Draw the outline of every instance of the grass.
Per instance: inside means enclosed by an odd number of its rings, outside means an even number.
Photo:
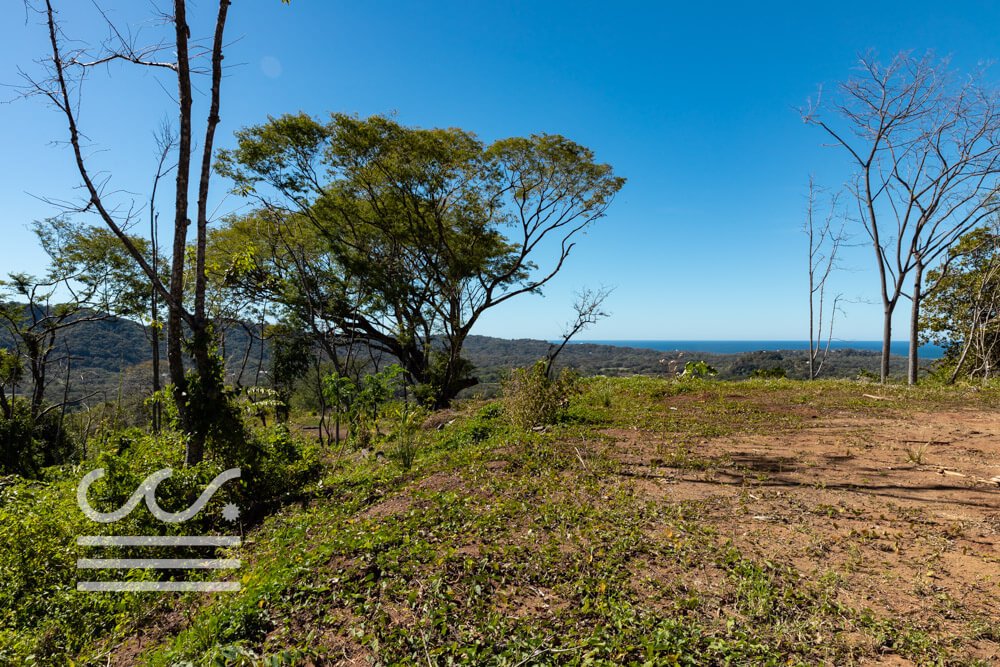
[[[456,422],[440,431],[422,432],[405,465],[356,456],[331,469],[296,502],[284,505],[246,536],[239,593],[213,596],[179,594],[150,599],[144,614],[126,619],[104,639],[74,657],[76,665],[105,664],[110,655],[150,665],[363,664],[779,665],[854,664],[893,653],[921,664],[978,664],[968,645],[974,641],[996,641],[999,626],[988,618],[973,618],[961,634],[919,618],[902,618],[844,600],[844,578],[863,565],[860,548],[878,541],[869,533],[857,533],[858,556],[844,571],[804,572],[777,556],[764,558],[742,550],[717,520],[713,502],[649,496],[638,489],[608,432],[629,431],[664,441],[649,464],[655,474],[714,474],[727,460],[702,452],[704,441],[806,428],[812,411],[881,415],[968,405],[997,406],[997,392],[986,390],[860,386],[852,383],[761,380],[739,383],[638,378],[590,378],[554,427],[540,433],[508,426],[496,404],[466,404]],[[802,512],[823,520],[844,521],[851,511],[820,503]],[[759,493],[753,479],[741,489],[742,502],[752,504]],[[877,389],[893,401],[872,401],[859,395]],[[141,630],[148,639],[141,647],[132,638]]]

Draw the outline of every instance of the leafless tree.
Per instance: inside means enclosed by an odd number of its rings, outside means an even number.
[[[165,122],[156,136],[158,155],[157,169],[153,181],[149,205],[151,267],[160,266],[158,240],[158,216],[156,210],[156,196],[160,181],[172,171],[174,166],[169,164],[169,159],[176,148],[177,138],[169,123]],[[152,390],[155,397],[161,389],[160,366],[160,356],[161,324],[157,290],[154,284],[150,290],[150,340],[152,356]],[[154,433],[158,433],[161,427],[162,407],[159,400],[154,400],[152,406],[152,428]]]
[[[95,289],[85,287],[81,292],[74,288],[74,276],[64,275],[52,270],[46,277],[38,278],[24,274],[10,274],[6,280],[0,280],[0,289],[4,298],[0,298],[0,328],[14,344],[14,352],[22,361],[21,365],[29,371],[31,390],[29,401],[31,419],[36,420],[49,411],[62,407],[59,403],[46,407],[46,394],[51,382],[49,371],[53,363],[68,362],[68,358],[57,359],[52,356],[64,330],[107,317],[106,313],[90,308]],[[59,304],[53,301],[58,291],[67,294]]]
[[[957,239],[1000,208],[997,177],[1000,172],[1000,108],[997,91],[984,85],[981,71],[962,78],[951,70],[948,60],[936,60],[931,53],[919,58],[903,52],[883,66],[872,52],[860,57],[858,73],[839,85],[829,104],[820,99],[803,110],[803,120],[822,129],[850,158],[856,168],[852,189],[860,218],[871,241],[878,270],[883,311],[881,378],[884,383],[888,375],[893,314],[901,297],[912,300],[908,378],[910,384],[917,382],[919,318],[923,274],[926,266],[947,250]],[[909,295],[905,291],[909,279],[913,288]]]
[[[806,220],[803,229],[808,238],[809,325],[808,375],[810,380],[815,379],[821,372],[829,353],[832,340],[834,322],[842,294],[835,295],[831,308],[827,308],[827,284],[830,276],[837,265],[837,256],[841,246],[846,240],[843,220],[835,230],[834,223],[838,215],[839,197],[836,193],[830,197],[821,222],[817,223],[817,199],[821,192],[811,176],[808,187]],[[824,324],[826,328],[826,338],[824,346]]]
[[[574,303],[575,319],[572,323],[568,323],[563,333],[560,344],[551,346],[545,361],[546,376],[551,380],[556,358],[576,335],[588,327],[609,316],[608,312],[603,309],[604,302],[614,290],[610,288],[602,287],[598,289],[585,288],[576,294],[576,299]]]
[[[141,45],[136,34],[115,24],[99,7],[108,28],[108,37],[95,45],[78,46],[81,42],[66,35],[51,0],[46,0],[39,6],[29,5],[42,16],[48,33],[49,55],[42,63],[45,75],[37,76],[24,72],[27,94],[43,97],[63,115],[68,125],[68,140],[85,194],[77,207],[66,206],[78,212],[94,212],[117,237],[149,278],[151,286],[167,307],[167,355],[173,393],[183,427],[189,434],[186,462],[193,465],[203,458],[205,441],[213,416],[224,397],[211,352],[211,329],[205,306],[206,279],[205,274],[209,190],[215,131],[220,119],[219,113],[225,27],[231,0],[218,0],[213,36],[208,46],[192,41],[186,0],[172,0],[172,12],[162,17],[170,37],[149,45]],[[177,139],[173,209],[173,237],[169,284],[164,284],[153,262],[133,243],[127,232],[142,212],[135,207],[118,208],[107,198],[109,177],[101,176],[90,167],[83,129],[79,126],[82,83],[95,68],[116,61],[169,72],[176,78]],[[208,74],[211,83],[199,164],[195,170],[196,153],[193,144],[193,77],[200,73]],[[197,187],[195,222],[195,258],[193,295],[185,284],[185,254],[191,220],[189,194],[193,177]],[[189,397],[183,359],[184,324],[190,330],[190,348],[199,381],[199,397]],[[196,62],[208,60],[208,68],[200,69]]]

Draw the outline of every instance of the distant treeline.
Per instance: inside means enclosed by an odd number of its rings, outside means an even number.
[[[648,349],[586,343],[566,346],[556,362],[558,366],[573,368],[585,375],[674,375],[682,372],[687,361],[702,360],[715,368],[720,379],[742,379],[751,377],[755,371],[784,370],[788,378],[807,379],[808,352],[802,350],[760,351],[731,354],[673,351],[667,352]],[[549,348],[549,342],[529,339],[508,340],[481,336],[470,336],[465,349],[466,356],[477,367],[477,375],[482,383],[497,383],[505,369],[529,364],[545,355]],[[878,373],[881,353],[867,350],[831,350],[820,377],[853,378],[865,373]],[[901,356],[893,356],[891,366],[893,375],[903,377],[907,360]],[[924,367],[930,368],[929,360]]]
[[[119,395],[145,394],[149,391],[152,368],[151,339],[147,328],[129,319],[108,316],[102,319],[84,322],[60,332],[51,360],[48,388],[50,398],[61,398],[68,377],[70,407],[116,400]],[[270,363],[270,351],[267,345],[260,349],[258,326],[238,322],[220,327],[219,341],[226,360],[227,381],[244,385],[264,384],[265,375],[257,370],[265,371]],[[8,331],[0,326],[0,348],[13,349],[17,344]],[[168,381],[165,364],[161,371],[161,380],[165,385]],[[166,343],[160,342],[161,359],[166,357]]]
[[[148,389],[151,358],[149,337],[142,326],[128,319],[108,318],[68,329],[60,343],[61,357],[69,357],[70,399],[81,400],[89,396],[88,403],[115,399],[120,392],[130,394]],[[557,359],[556,366],[572,368],[584,375],[624,376],[637,374],[667,376],[681,373],[687,361],[703,360],[715,368],[720,379],[750,378],[755,371],[783,370],[790,378],[803,379],[807,378],[807,352],[798,350],[749,352],[734,354],[716,354],[656,350],[586,343],[567,346]],[[469,337],[464,351],[481,383],[466,393],[491,393],[508,369],[529,365],[544,357],[551,347],[547,341],[530,339],[505,339],[474,335]],[[259,338],[249,335],[256,327],[237,323],[224,328],[223,339],[228,381],[245,385],[268,384],[269,346],[260,349]],[[823,369],[822,377],[853,378],[864,373],[878,373],[880,354],[873,351],[847,349],[832,350]],[[60,361],[54,370],[51,391],[61,393],[67,373],[65,363]],[[905,371],[905,357],[895,356],[892,360],[893,375],[902,376]],[[0,334],[0,347],[9,347],[14,343]],[[392,359],[383,359],[385,365]]]

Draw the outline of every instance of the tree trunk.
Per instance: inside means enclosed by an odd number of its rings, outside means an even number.
[[[948,380],[949,385],[955,383],[965,362],[968,353],[972,345],[972,336],[974,332],[974,327],[969,333],[968,338],[963,346],[961,353],[954,369]]]
[[[895,303],[890,301],[884,304],[884,314],[882,344],[881,362],[880,371],[880,382],[884,384],[888,381],[890,364],[891,346],[892,319]]]
[[[8,420],[12,418],[12,404],[8,399],[2,386],[0,386],[0,411],[3,417]]]
[[[183,337],[182,314],[184,290],[184,268],[188,225],[188,196],[190,176],[192,129],[191,115],[192,99],[188,44],[189,28],[186,19],[186,0],[174,0],[174,17],[177,54],[178,102],[179,113],[178,158],[176,169],[175,212],[170,289],[171,299],[168,305],[168,362],[174,398],[182,430],[193,437],[194,426],[190,413],[183,360],[182,341]],[[189,442],[185,457],[185,465],[192,465],[202,461],[203,447],[194,446]]]
[[[160,325],[158,301],[156,288],[152,288],[151,293],[150,310],[151,320],[150,331],[152,362],[152,390],[154,397],[152,404],[152,427],[153,433],[159,433],[161,429],[161,422],[162,408],[158,394],[161,388],[160,381]],[[158,258],[155,217],[151,222],[152,254],[152,263],[153,267],[158,267]]]
[[[197,396],[191,397],[197,402],[188,406],[188,416],[190,428],[186,453],[185,465],[194,465],[203,460],[209,426],[213,421],[222,417],[223,399],[222,373],[218,367],[219,362],[213,358],[211,347],[212,336],[211,327],[199,319],[192,332],[190,346],[198,379],[198,387]]]
[[[914,268],[914,280],[911,309],[909,344],[908,357],[908,384],[916,385],[918,381],[919,359],[918,349],[919,345],[919,311],[922,298],[921,289],[923,266],[918,260]]]
[[[45,396],[48,357],[49,353],[46,348],[51,348],[52,343],[48,341],[43,342],[42,337],[34,337],[26,342],[30,359],[30,368],[33,384],[30,402],[30,413],[33,421],[37,419],[42,410]]]

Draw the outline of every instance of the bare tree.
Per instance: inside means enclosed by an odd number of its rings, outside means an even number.
[[[871,52],[859,58],[859,73],[839,85],[833,101],[825,105],[821,99],[803,111],[804,122],[820,127],[848,155],[856,168],[852,190],[860,217],[875,252],[883,309],[882,382],[888,377],[893,314],[901,297],[912,301],[908,378],[910,384],[917,382],[919,311],[923,296],[921,286],[925,267],[949,248],[962,235],[1000,208],[996,179],[1000,171],[1000,106],[996,90],[983,86],[981,72],[961,78],[951,70],[948,61],[938,61],[930,54],[918,58],[903,52],[883,66]],[[912,293],[906,294],[907,280],[912,279]]]
[[[838,212],[839,196],[835,194],[831,197],[821,222],[816,222],[817,197],[820,192],[811,176],[808,187],[806,223],[802,229],[808,238],[809,327],[808,375],[810,380],[815,379],[822,370],[829,353],[832,340],[834,322],[842,294],[835,295],[831,308],[827,309],[827,282],[836,265],[838,252],[846,239],[843,221],[835,231],[833,224]],[[826,340],[824,345],[824,325],[826,325]]]
[[[156,211],[156,195],[160,181],[167,176],[174,167],[167,162],[177,146],[177,138],[169,124],[165,122],[156,136],[158,155],[157,169],[153,181],[149,204],[150,238],[150,263],[154,270],[160,266],[158,232],[158,215]],[[157,290],[154,284],[150,290],[150,340],[152,356],[152,391],[155,396],[161,390],[160,365],[160,356],[161,324]],[[152,431],[157,434],[161,428],[162,407],[159,400],[154,400],[152,406]]]
[[[167,308],[167,355],[173,394],[184,430],[189,434],[186,456],[188,465],[203,459],[205,441],[219,415],[224,396],[216,360],[211,353],[211,326],[205,310],[205,252],[208,223],[208,200],[215,130],[220,120],[219,112],[225,26],[231,0],[218,0],[213,36],[207,48],[192,41],[185,0],[172,0],[172,13],[162,17],[172,36],[147,46],[139,44],[135,34],[114,24],[99,8],[108,26],[108,38],[94,46],[77,46],[80,41],[66,37],[51,0],[36,9],[43,17],[48,32],[50,55],[42,62],[46,75],[37,77],[24,73],[27,94],[45,97],[64,117],[68,126],[68,139],[85,194],[78,206],[65,206],[67,210],[96,213],[125,246]],[[97,67],[116,61],[169,72],[176,78],[177,137],[171,266],[169,284],[164,285],[154,263],[138,248],[126,232],[142,213],[134,206],[120,209],[108,201],[108,178],[97,176],[88,163],[88,151],[79,121],[83,80]],[[185,280],[186,248],[191,221],[189,197],[195,154],[193,143],[193,75],[206,72],[210,77],[209,102],[201,148],[200,164],[196,173],[195,256],[194,289],[190,299]],[[185,373],[182,343],[185,324],[190,332],[190,349],[196,373],[198,397],[192,396]],[[206,71],[192,64],[205,59],[210,63]]]
[[[103,313],[88,308],[92,291],[78,292],[71,286],[72,277],[50,275],[42,278],[21,274],[10,274],[7,280],[0,281],[0,286],[11,300],[0,303],[0,327],[14,343],[14,353],[23,360],[20,365],[29,371],[31,390],[29,401],[31,420],[36,420],[49,410],[58,409],[62,403],[46,407],[46,393],[50,385],[49,371],[53,363],[67,360],[52,358],[60,336],[65,329],[108,317]],[[59,288],[68,293],[70,297],[57,304],[52,300]]]
[[[610,315],[603,308],[603,303],[614,290],[610,288],[602,287],[598,289],[585,288],[576,294],[576,299],[573,306],[575,313],[575,319],[572,323],[568,323],[563,333],[561,342],[557,345],[552,344],[546,356],[545,365],[546,376],[551,380],[556,358],[575,335]]]

